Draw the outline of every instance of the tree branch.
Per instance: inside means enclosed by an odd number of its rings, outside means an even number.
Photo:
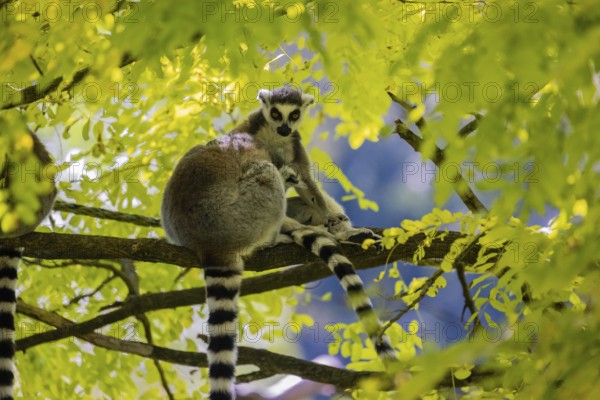
[[[279,374],[288,374],[316,382],[333,385],[342,390],[357,387],[360,381],[367,378],[379,378],[387,381],[387,376],[380,372],[346,370],[275,353],[265,350],[239,346],[239,365],[247,364],[259,366],[260,372],[241,375],[237,381],[242,382],[249,382],[256,379],[260,379]],[[205,354],[201,353],[180,351],[139,342],[123,340],[96,333],[76,334],[76,336],[95,345],[106,349],[171,363],[196,367],[207,367],[207,359]],[[31,306],[18,299],[17,306],[17,312],[28,317],[58,328],[70,326],[73,322],[59,315]],[[481,371],[476,368],[472,372],[471,376],[457,385],[450,372],[438,382],[438,387],[469,386],[495,375],[497,371]],[[26,339],[17,340],[17,347],[19,351],[24,351],[20,344]]]
[[[247,260],[248,270],[265,270],[290,265],[307,263],[307,265],[299,266],[257,277],[245,279],[242,288],[242,295],[248,295],[306,283],[327,277],[331,273],[320,260],[305,261],[313,257],[299,246],[291,244],[263,250]],[[130,298],[120,308],[66,328],[59,329],[34,335],[20,341],[23,350],[41,343],[57,340],[73,335],[87,333],[106,325],[148,311],[200,304],[205,301],[204,287],[163,293],[149,294]],[[25,247],[27,255],[52,249],[60,254],[71,254],[87,247],[88,240],[97,248],[103,249],[104,253],[89,257],[106,258],[106,252],[112,251],[105,241],[106,238],[114,245],[115,241],[126,249],[118,249],[119,258],[127,258],[126,253],[129,248],[138,249],[128,258],[136,260],[135,256],[146,255],[142,261],[148,261],[149,256],[139,249],[157,249],[160,253],[160,246],[165,246],[163,250],[172,251],[180,256],[188,250],[154,239],[122,239],[93,236],[33,233],[17,239],[0,239],[0,245],[10,245],[14,247]],[[414,253],[421,242],[425,239],[425,235],[418,235],[409,239],[406,244],[400,246],[390,255],[385,252],[379,252],[375,249],[363,250],[359,246],[346,244],[341,247],[354,263],[357,269],[364,269],[399,260],[411,261]],[[440,260],[448,252],[453,241],[463,235],[450,231],[444,240],[436,239],[425,250],[425,259]],[[475,261],[480,246],[475,246],[464,256]],[[161,254],[152,254],[154,262],[161,261]],[[194,255],[189,255],[188,264],[193,266]],[[163,258],[171,259],[176,257],[162,254]],[[140,246],[139,241],[150,243]],[[50,238],[58,239],[54,244]],[[55,256],[58,254],[46,254],[46,256]],[[41,246],[36,248],[35,243]]]
[[[462,174],[458,173],[453,183],[455,190],[468,209],[474,213],[481,212],[489,212],[483,204],[468,185]],[[420,136],[411,131],[400,119],[397,119],[395,132],[417,152],[421,151],[423,140]],[[475,119],[459,130],[459,136],[464,137],[476,129],[481,116],[476,113]],[[445,160],[445,152],[437,146],[435,146],[435,152],[431,159],[436,166],[441,169]],[[411,111],[414,107],[402,99],[391,92],[386,92],[392,101],[400,105],[408,111]],[[422,116],[416,123],[417,127],[421,129],[427,124]]]
[[[461,285],[463,297],[465,302],[462,312],[461,317],[462,318],[466,309],[468,308],[471,314],[471,316],[475,318],[471,332],[473,335],[479,326],[481,326],[481,322],[473,299],[471,295],[469,286],[465,274],[465,270],[467,263],[463,258],[465,254],[468,254],[472,247],[476,245],[481,237],[486,233],[482,231],[472,239],[469,243],[460,253],[454,262],[454,266],[457,272],[457,276]]]
[[[175,400],[174,396],[169,387],[169,384],[165,374],[164,370],[161,365],[159,360],[153,358],[153,362],[158,373],[164,390],[170,400]],[[148,318],[145,314],[140,314],[135,317],[143,324],[146,339],[149,345],[154,345],[154,342],[152,334],[151,326],[150,322]]]
[[[92,291],[80,294],[71,299],[65,304],[62,304],[65,308],[78,303],[82,300],[91,297],[95,295],[99,292],[107,285],[117,277],[116,275],[111,275],[105,279],[94,289]]]
[[[459,130],[458,135],[461,137],[465,137],[476,130],[482,117],[480,114],[474,113],[476,114],[473,114],[475,118],[464,126]]]
[[[469,186],[467,182],[459,172],[455,178],[453,184],[457,193],[468,209],[474,213],[481,212],[487,212],[487,209],[475,194]],[[396,128],[395,132],[412,147],[415,151],[420,152],[423,143],[423,139],[413,132],[400,120],[396,120]],[[438,168],[441,169],[445,160],[445,154],[443,150],[436,146],[434,155],[431,159]]]
[[[128,297],[133,296],[139,296],[140,292],[139,287],[139,277],[136,270],[135,264],[130,260],[123,260],[121,263],[122,271],[126,281],[126,284],[129,289]],[[168,380],[161,364],[159,360],[153,359],[153,363],[159,375],[161,383],[169,400],[174,400],[174,396],[170,389]],[[141,322],[145,333],[147,343],[151,345],[155,344],[153,337],[151,324],[149,319],[145,313],[135,314],[136,319]]]
[[[44,260],[36,258],[23,258],[23,264],[28,265],[37,265],[43,268],[51,269],[62,268],[67,268],[75,265],[79,265],[85,267],[91,267],[109,270],[114,275],[118,277],[127,285],[129,290],[131,290],[130,281],[124,273],[110,262],[105,262],[98,260],[79,260],[75,259],[67,260]]]
[[[414,109],[416,106],[412,105],[400,97],[399,97],[393,93],[388,91],[389,92],[386,92],[393,102],[397,103],[398,104],[404,108],[408,112]],[[426,123],[425,119],[421,116],[415,123],[416,126],[421,130],[425,127]]]
[[[101,259],[114,260],[126,258],[135,261],[158,262],[176,265],[182,267],[201,268],[194,253],[186,248],[169,244],[166,240],[145,238],[139,239],[129,239],[104,236],[34,232],[17,238],[0,238],[0,246],[25,247],[24,256],[51,260],[64,259],[97,260]],[[245,269],[251,271],[265,271],[291,265],[320,262],[319,258],[296,244],[281,244],[274,247],[261,250],[246,259]],[[425,235],[420,234],[412,237],[404,244],[397,246],[392,253],[380,251],[373,247],[363,250],[360,245],[349,243],[341,244],[342,252],[352,260],[358,268],[362,267],[380,265],[399,260],[412,262],[414,252],[418,250],[418,246],[426,239]],[[438,260],[443,258],[450,249],[452,242],[465,235],[450,231],[444,239],[435,239],[425,250],[424,260]],[[475,246],[466,256],[466,260],[475,262],[480,246]],[[377,233],[382,234],[381,228],[371,228]]]
[[[85,67],[85,68],[78,70],[73,76],[72,80],[63,86],[64,78],[63,76],[57,77],[49,81],[45,84],[41,83],[31,85],[17,92],[21,94],[20,98],[14,101],[10,101],[1,105],[0,110],[9,109],[30,104],[40,100],[57,90],[61,92],[70,90],[74,86],[81,82],[91,71],[90,67]],[[122,56],[119,66],[121,68],[126,66],[136,61],[130,54],[126,53]]]
[[[432,276],[428,278],[420,288],[418,288],[419,294],[415,299],[386,323],[379,331],[378,336],[381,337],[385,332],[390,327],[412,309],[419,303],[420,303],[427,293],[429,289],[435,282],[444,272],[443,270],[439,269]]]
[[[60,76],[53,79],[42,79],[40,83],[33,84],[21,90],[16,91],[22,95],[17,100],[4,103],[0,103],[0,110],[9,109],[30,104],[43,99],[55,91],[63,92],[69,90],[82,81],[90,73],[91,69],[89,66],[75,72],[72,79],[69,83],[64,82],[64,76]],[[137,61],[136,57],[130,53],[124,52],[118,67],[122,68],[131,64]],[[128,2],[124,0],[117,0],[111,11],[114,14],[122,10],[123,6]],[[202,36],[203,32],[194,32],[190,38],[190,42],[197,42]],[[10,2],[10,0],[0,2],[0,7],[2,7]]]
[[[383,373],[369,372],[358,372],[332,367],[263,350],[250,348],[241,346],[239,350],[239,364],[251,364],[256,365],[269,376],[280,374],[289,374],[320,383],[332,384],[341,389],[355,388],[360,380],[369,377],[384,377]],[[170,363],[198,367],[207,367],[206,354],[180,351],[138,342],[123,340],[95,333],[87,333],[74,335],[99,347]],[[55,327],[70,327],[73,322],[58,315],[29,305],[19,300],[17,306],[17,312]],[[17,348],[21,351],[26,350],[19,344],[26,339],[17,340]]]
[[[139,215],[107,210],[102,208],[92,207],[57,200],[52,208],[56,211],[59,211],[105,219],[114,220],[122,222],[131,223],[139,226],[154,227],[160,227],[161,225],[160,219]]]

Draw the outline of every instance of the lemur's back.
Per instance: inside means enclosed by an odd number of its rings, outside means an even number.
[[[256,145],[252,136],[245,134],[226,135],[210,145],[194,147],[180,160],[165,190],[162,209],[164,225],[167,235],[173,242],[194,250],[202,259],[203,264],[219,262],[219,253],[247,251],[259,244],[266,242],[278,231],[285,209],[285,193],[282,180],[276,168],[271,164],[268,154]]]

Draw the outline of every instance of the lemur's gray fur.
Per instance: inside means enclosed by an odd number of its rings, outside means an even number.
[[[257,95],[262,107],[249,116],[247,120],[230,132],[247,132],[255,136],[258,142],[266,148],[271,156],[274,164],[280,169],[285,166],[295,171],[299,181],[294,187],[299,196],[288,199],[287,208],[287,215],[302,224],[317,226],[324,226],[339,240],[343,241],[352,238],[356,240],[367,237],[377,237],[370,230],[363,228],[353,228],[349,219],[345,214],[343,207],[326,193],[321,191],[313,179],[310,168],[310,161],[301,140],[298,128],[307,111],[307,107],[314,103],[314,97],[291,87],[285,87],[270,91],[262,88]]]
[[[334,235],[349,238],[349,233],[364,232],[352,228],[339,205],[329,197],[322,194],[310,176],[309,161],[296,129],[314,99],[309,95],[292,88],[284,87],[270,91],[259,91],[261,107],[225,136],[208,144],[194,147],[179,162],[165,189],[162,207],[162,222],[168,237],[174,243],[189,248],[197,254],[204,269],[207,295],[209,335],[208,353],[211,400],[230,400],[235,398],[234,382],[235,377],[238,302],[244,258],[258,247],[265,247],[286,236],[321,257],[340,280],[378,353],[384,359],[392,359],[396,357],[387,337],[379,338],[377,334],[381,325],[365,292],[362,282],[348,259],[341,254]],[[286,215],[286,186],[294,186],[300,195],[300,200],[291,201],[301,209],[306,209],[310,220],[296,220]]]
[[[13,400],[14,369],[14,364],[15,344],[14,346],[15,332],[14,317],[16,306],[16,296],[15,291],[17,283],[17,271],[22,255],[23,249],[0,246],[0,400]],[[56,194],[56,187],[51,192],[38,196],[40,207],[35,214],[35,220],[28,224],[18,221],[15,229],[9,232],[4,232],[0,226],[0,238],[7,238],[17,237],[33,231],[51,210]],[[21,175],[21,170],[24,166],[10,154],[2,152],[0,156],[0,189],[9,188],[12,179],[19,179],[23,176],[29,177],[39,182],[43,177],[39,175]],[[45,147],[34,133],[29,132],[33,141],[33,152],[41,165],[35,170],[42,171],[52,160]]]

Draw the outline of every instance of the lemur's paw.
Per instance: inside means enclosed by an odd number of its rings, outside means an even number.
[[[349,218],[344,214],[340,213],[335,213],[337,214],[333,214],[326,216],[326,220],[325,225],[330,232],[333,232],[339,230],[337,228],[341,227],[342,223],[349,222]]]
[[[286,185],[291,184],[292,186],[299,183],[300,180],[295,170],[287,165],[283,165],[280,169],[279,167],[279,172],[281,175]]]
[[[242,167],[242,175],[240,179],[248,182],[252,181],[262,186],[276,187],[279,183],[274,171],[274,167],[273,164],[267,161],[262,160],[260,161],[254,161],[245,163]]]
[[[279,168],[279,172],[283,179],[286,188],[294,187],[305,188],[306,186],[301,180],[297,172],[294,168],[285,165]]]
[[[280,244],[285,244],[292,243],[294,242],[292,238],[288,235],[283,233],[279,233],[275,236],[269,241],[264,242],[257,245],[254,249],[254,251],[259,251],[264,250],[278,246]]]
[[[350,228],[350,229],[336,233],[336,238],[341,241],[344,241],[361,244],[367,239],[371,239],[379,242],[382,238],[381,236],[366,228]]]
[[[304,233],[312,233],[329,238],[333,241],[337,241],[336,236],[328,231],[325,227],[322,226],[306,225],[300,229],[298,230],[303,232]]]

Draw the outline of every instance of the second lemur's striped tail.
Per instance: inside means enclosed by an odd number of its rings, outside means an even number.
[[[207,303],[209,311],[208,324],[209,336],[207,356],[208,356],[210,389],[209,400],[235,400],[235,368],[237,360],[238,302],[241,285],[243,266],[239,265],[214,267],[204,267]]]
[[[322,259],[333,273],[337,276],[348,296],[350,304],[354,310],[373,344],[378,355],[384,362],[397,359],[397,355],[391,346],[389,338],[385,335],[379,336],[379,331],[382,326],[381,322],[374,312],[372,303],[365,291],[364,285],[361,279],[357,274],[351,261],[342,254],[338,243],[330,238],[312,229],[307,228],[295,230],[289,233],[296,243],[304,247]]]
[[[17,283],[17,271],[22,255],[22,251],[16,249],[0,247],[0,400],[13,400],[14,366],[15,342],[15,326],[14,319],[16,307],[16,296],[15,291]]]

